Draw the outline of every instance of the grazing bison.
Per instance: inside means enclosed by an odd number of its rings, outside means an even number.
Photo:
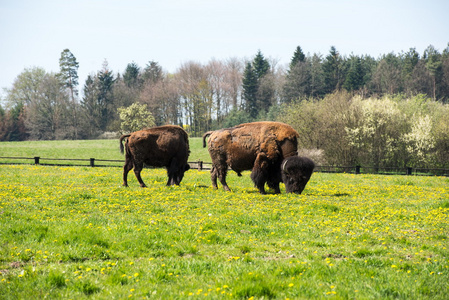
[[[217,189],[217,177],[223,186],[224,190],[230,191],[226,181],[226,177],[228,166],[240,176],[242,171],[247,170],[252,170],[251,178],[261,194],[265,194],[265,183],[277,193],[280,193],[279,184],[282,180],[281,169],[281,164],[284,159],[288,157],[297,155],[297,143],[298,133],[290,126],[286,124],[278,122],[255,122],[243,124],[230,128],[207,132],[203,136],[203,147],[206,147],[206,138],[210,136],[208,142],[208,150],[212,160],[211,178],[213,187]]]
[[[290,193],[294,193],[301,194],[309,180],[313,172],[315,165],[313,161],[309,158],[296,156],[285,158],[281,165],[282,180],[286,188],[286,192]]]
[[[125,155],[125,162],[123,176],[123,185],[128,187],[127,180],[127,176],[130,170],[134,168],[135,175],[141,187],[147,187],[142,179],[140,174],[144,164],[149,166],[160,167],[164,167],[167,169],[168,177],[167,185],[179,185],[184,176],[184,172],[190,168],[187,162],[188,157],[190,152],[189,147],[188,135],[181,127],[172,125],[166,125],[138,131],[120,137],[120,149],[122,153],[124,149],[122,141],[127,138],[125,145],[126,154]]]

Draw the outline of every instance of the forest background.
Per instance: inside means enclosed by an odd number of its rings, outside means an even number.
[[[319,164],[346,165],[444,168],[449,166],[449,46],[441,52],[429,45],[422,55],[413,48],[399,54],[389,53],[376,59],[369,56],[341,55],[333,45],[326,56],[319,54],[305,54],[300,46],[295,49],[289,66],[280,66],[276,60],[267,58],[259,50],[251,60],[232,58],[224,61],[212,59],[206,64],[190,61],[182,64],[175,73],[167,73],[156,61],[150,61],[144,68],[131,61],[122,73],[110,70],[106,60],[100,70],[88,76],[80,90],[77,71],[79,64],[69,49],[63,49],[59,61],[60,73],[50,73],[39,67],[29,68],[19,74],[1,102],[0,111],[0,141],[72,139],[92,139],[114,137],[118,134],[156,125],[173,124],[183,126],[192,137],[200,136],[206,131],[258,120],[275,120],[289,123],[300,133],[299,146]]]

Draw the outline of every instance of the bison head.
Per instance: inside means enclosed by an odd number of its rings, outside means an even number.
[[[293,156],[294,157],[289,157],[283,160],[281,167],[282,180],[285,185],[287,193],[294,193],[301,194],[310,178],[313,172],[315,166],[314,162],[310,159],[305,157]]]

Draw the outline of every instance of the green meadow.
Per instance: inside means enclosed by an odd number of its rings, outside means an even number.
[[[145,169],[141,175],[149,188],[140,188],[133,173],[129,174],[129,188],[122,187],[122,169],[118,167],[97,168],[72,166],[0,165],[0,299],[304,299],[447,299],[449,292],[449,178],[444,177],[363,175],[314,173],[302,195],[287,194],[281,184],[282,195],[260,195],[245,171],[241,178],[231,171],[227,179],[232,192],[211,189],[209,171],[188,170],[180,186],[167,187],[165,169]],[[0,156],[34,156],[62,158],[124,159],[118,149],[118,141],[75,141],[0,143]],[[200,139],[192,139],[190,161],[209,160]]]

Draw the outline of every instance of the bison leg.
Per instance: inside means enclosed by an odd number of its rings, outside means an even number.
[[[222,170],[222,171],[218,173],[218,177],[222,185],[224,190],[227,191],[231,191],[229,187],[228,186],[226,181],[227,169],[226,169]]]
[[[261,194],[266,194],[264,187],[268,177],[268,162],[266,161],[267,157],[264,153],[261,153],[257,155],[251,175],[251,178]]]
[[[141,162],[136,163],[135,161],[134,166],[134,172],[137,179],[141,187],[146,187],[146,186],[141,177],[141,172],[143,168],[143,163]]]
[[[175,184],[178,185],[179,185],[182,180],[184,176],[184,173],[190,169],[190,168],[189,164],[186,164],[186,165],[180,168],[176,174],[175,179]]]
[[[217,180],[218,176],[216,169],[213,165],[212,168],[210,172],[211,174],[211,179],[213,188],[216,189],[218,188],[217,184]]]
[[[282,180],[282,178],[280,170],[280,166],[275,165],[275,167],[274,168],[270,168],[269,174],[270,174],[268,179],[267,180],[268,187],[275,190],[274,191],[275,193],[279,195],[280,191],[279,185]]]
[[[178,161],[176,158],[173,158],[171,162],[169,167],[167,169],[167,173],[168,177],[167,186],[175,185],[179,185],[180,181],[179,179],[180,175],[179,174],[181,171]]]
[[[124,167],[123,168],[123,186],[128,187],[127,178],[129,171],[133,169],[133,163],[131,159],[126,158]]]
[[[269,188],[274,189],[275,194],[279,194],[280,192],[280,188],[279,186],[280,182],[268,180],[267,183]]]
[[[211,173],[212,184],[214,188],[217,188],[217,176],[220,181],[225,191],[231,191],[227,184],[226,180],[227,172],[227,165],[224,167],[218,166],[213,166]]]

